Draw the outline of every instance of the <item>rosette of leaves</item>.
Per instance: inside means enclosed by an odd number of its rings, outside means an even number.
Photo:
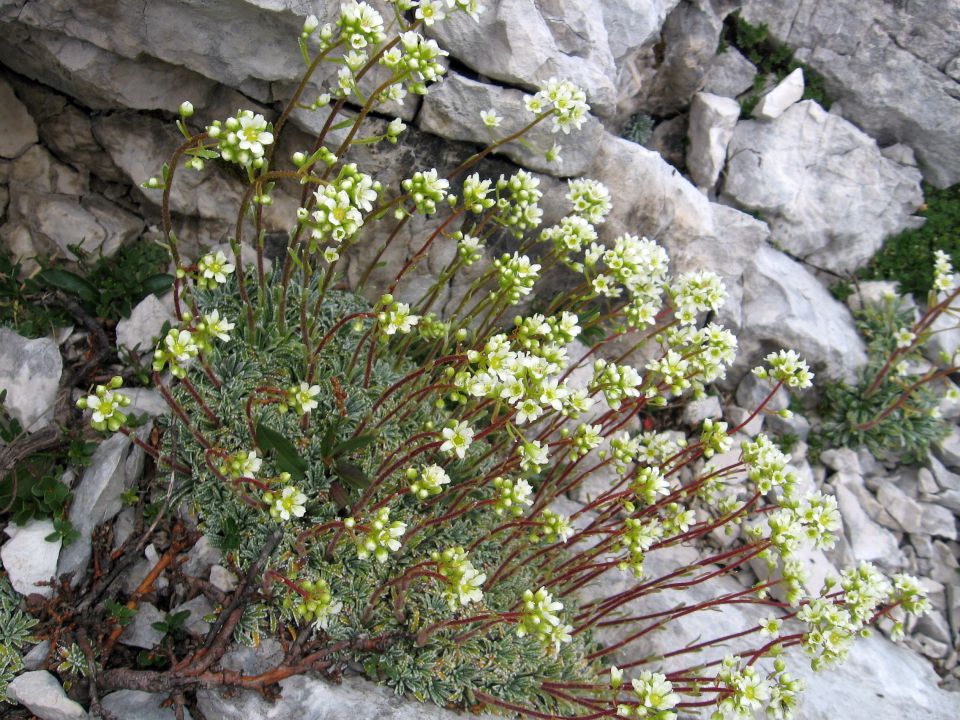
[[[851,447],[864,446],[878,457],[893,455],[907,462],[921,462],[926,456],[931,445],[946,436],[950,426],[936,411],[940,398],[936,389],[929,384],[921,384],[910,392],[907,401],[884,416],[888,408],[895,405],[906,390],[916,383],[926,362],[918,348],[914,348],[901,358],[904,372],[890,371],[874,392],[868,392],[869,386],[896,348],[895,334],[900,328],[912,326],[914,319],[900,298],[891,298],[877,304],[868,304],[856,316],[856,327],[867,343],[868,362],[857,384],[852,386],[842,382],[826,384],[819,410],[822,421],[820,433],[824,443],[831,447]]]

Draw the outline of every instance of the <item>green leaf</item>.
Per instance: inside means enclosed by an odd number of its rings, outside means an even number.
[[[282,472],[288,472],[295,480],[303,480],[308,467],[307,463],[298,452],[293,444],[285,437],[275,430],[259,422],[256,429],[256,441],[261,450],[266,453],[271,451],[275,453],[275,463],[278,470]]]
[[[324,458],[330,458],[332,455],[331,451],[336,435],[336,431],[339,424],[339,421],[335,419],[334,422],[329,425],[321,441],[321,452]]]
[[[345,455],[368,445],[376,440],[377,436],[373,434],[362,434],[340,443],[334,447],[331,454],[334,457]]]
[[[59,269],[48,269],[40,272],[37,276],[39,280],[51,287],[61,290],[71,295],[75,296],[88,303],[96,303],[99,294],[96,288],[84,278],[74,273]]]
[[[335,464],[335,471],[348,487],[357,490],[362,490],[369,486],[371,481],[360,467],[353,463],[341,460],[338,460]]]
[[[330,487],[330,497],[340,510],[350,505],[350,497],[348,492],[339,481],[334,481]]]
[[[151,293],[159,296],[167,292],[172,286],[175,278],[171,275],[162,273],[153,275],[145,279],[142,284],[142,290],[146,295]]]

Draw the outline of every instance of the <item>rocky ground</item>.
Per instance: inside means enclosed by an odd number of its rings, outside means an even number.
[[[870,259],[887,236],[920,223],[921,179],[941,188],[960,182],[960,6],[948,0],[906,5],[874,0],[789,0],[489,0],[479,25],[458,17],[432,32],[451,53],[449,77],[421,102],[395,109],[411,126],[397,153],[370,149],[357,162],[390,185],[413,167],[452,166],[487,136],[479,111],[496,106],[507,130],[520,121],[523,94],[551,76],[567,77],[587,89],[593,113],[580,136],[566,138],[559,166],[520,146],[509,146],[491,168],[516,163],[541,173],[546,198],[557,196],[567,176],[586,175],[608,184],[615,209],[601,236],[611,238],[625,231],[655,238],[668,248],[676,270],[710,268],[724,277],[731,297],[720,318],[740,337],[739,359],[719,397],[685,408],[688,423],[719,415],[735,419],[760,398],[749,369],[767,351],[790,346],[804,355],[820,378],[852,379],[867,357],[848,310],[824,286]],[[5,121],[0,146],[0,243],[21,258],[51,252],[70,258],[69,243],[109,255],[125,244],[151,238],[160,217],[155,194],[140,188],[178,141],[171,119],[184,98],[194,102],[201,123],[247,106],[266,113],[289,95],[301,67],[294,40],[307,13],[330,17],[337,3],[305,0],[224,0],[215,7],[164,0],[107,3],[96,0],[0,0],[0,109]],[[809,425],[801,415],[790,422],[755,422],[746,430],[796,434],[795,465],[805,482],[836,495],[844,521],[843,540],[833,552],[808,557],[813,584],[834,568],[863,560],[922,576],[934,608],[897,647],[880,635],[860,645],[841,673],[812,677],[803,718],[956,718],[960,713],[960,601],[958,515],[960,511],[960,431],[955,430],[920,468],[881,463],[864,451],[830,450],[811,466],[804,451]],[[36,592],[34,582],[87,567],[95,526],[111,520],[116,537],[131,532],[134,523],[119,498],[143,473],[143,455],[120,435],[102,444],[82,477],[73,478],[71,521],[82,537],[65,548],[43,540],[53,529],[47,520],[7,528],[0,559],[19,593]],[[404,702],[355,678],[336,688],[304,676],[283,682],[283,700],[271,707],[254,695],[203,698],[206,717],[336,718],[340,706],[388,717],[446,716],[445,711]],[[50,422],[65,358],[75,356],[87,330],[80,327],[51,339],[28,340],[0,329],[0,388],[7,388],[7,405],[23,425],[36,432]],[[737,8],[751,22],[768,24],[773,36],[823,77],[833,105],[802,99],[805,80],[801,69],[775,84],[746,117],[738,100],[751,90],[757,68],[733,46],[718,53],[724,18]],[[191,249],[223,243],[242,189],[237,179],[210,166],[198,176],[186,175],[171,200],[178,234]],[[14,681],[10,692],[42,720],[87,716],[48,673],[36,670]],[[130,349],[147,348],[170,312],[168,301],[149,296],[116,329],[116,341]],[[123,718],[172,717],[153,696],[124,692],[104,698],[104,707]],[[198,545],[191,570],[220,589],[235,581],[213,552]],[[270,232],[285,233],[297,201],[280,195],[266,216]],[[645,147],[618,136],[635,113],[650,115],[652,130]],[[152,619],[142,610],[121,643],[149,648]],[[316,120],[298,111],[286,147],[299,149]],[[446,262],[445,249],[436,245],[416,276],[423,283]],[[158,396],[141,389],[135,405],[154,417],[165,408]],[[145,575],[165,548],[148,545],[134,575]],[[416,228],[384,260],[400,262],[417,241]],[[236,652],[237,667],[264,662],[259,653]],[[939,347],[952,351],[960,345],[957,333],[942,335]],[[721,621],[735,628],[752,621],[735,611]],[[960,419],[960,407],[943,404],[946,417]],[[561,211],[547,205],[545,221]]]

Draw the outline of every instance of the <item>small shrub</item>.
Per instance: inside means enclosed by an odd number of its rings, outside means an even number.
[[[530,114],[520,131],[499,137],[446,176],[435,169],[415,171],[396,188],[384,187],[349,160],[352,145],[397,140],[404,128],[398,119],[374,136],[359,135],[372,108],[407,91],[420,94],[443,72],[441,49],[416,32],[431,9],[394,19],[398,35],[388,41],[382,18],[366,4],[347,2],[335,27],[307,20],[300,38],[307,75],[276,124],[246,109],[194,132],[186,124],[195,109],[185,102],[178,125],[186,139],[147,187],[166,191],[180,173],[214,160],[239,166],[249,180],[236,229],[251,221],[258,259],[244,266],[240,236],[231,238],[233,257],[210,253],[193,261],[182,256],[164,197],[165,237],[176,268],[174,295],[178,321],[154,352],[153,381],[173,411],[155,442],[135,441],[158,462],[165,484],[155,489],[151,532],[172,508],[190,509],[241,581],[224,596],[206,639],[180,638],[169,607],[164,648],[133,658],[113,650],[123,625],[157,575],[191,545],[183,524],[167,522],[169,547],[153,572],[123,604],[119,589],[95,585],[82,617],[52,624],[72,676],[100,665],[86,680],[100,693],[122,688],[169,692],[174,705],[199,687],[243,687],[268,693],[279,680],[308,670],[337,675],[351,664],[398,691],[441,705],[545,717],[672,717],[685,708],[713,704],[720,713],[746,716],[763,704],[775,715],[791,715],[801,687],[786,670],[783,649],[799,645],[819,669],[842,659],[854,637],[876,618],[924,610],[926,600],[907,575],[890,581],[865,564],[808,595],[794,556],[803,543],[828,548],[840,521],[833,497],[800,494],[784,454],[765,435],[743,443],[736,462],[713,463],[731,449],[736,428],[709,419],[690,441],[632,425],[637,414],[703,394],[733,360],[737,341],[726,329],[702,322],[726,297],[720,279],[707,271],[670,276],[666,252],[650,239],[625,234],[602,246],[597,235],[614,202],[605,186],[588,178],[569,181],[569,214],[542,231],[539,180],[524,170],[497,178],[480,175],[479,161],[542,122],[563,133],[578,128],[588,110],[582,90],[554,79],[525,102]],[[625,650],[631,639],[666,629],[693,611],[713,611],[727,603],[762,605],[772,617],[742,633],[750,650],[724,658],[712,637],[670,652],[671,657],[691,655],[685,668],[661,672],[660,661]],[[311,106],[348,134],[337,143],[325,132],[286,163],[271,152],[308,79],[324,60],[341,64],[337,84]],[[648,616],[643,598],[728,576],[754,558],[765,559],[773,575],[739,592]],[[284,262],[265,270],[261,206],[281,183],[303,192]],[[229,640],[254,644],[266,633],[283,637],[288,651],[277,665],[251,677],[215,671]],[[743,527],[737,544],[662,574],[650,571],[649,556],[705,539],[716,527]],[[97,432],[130,432],[118,377],[80,400]],[[385,250],[408,223],[424,223],[423,242],[377,293],[366,282]],[[358,287],[376,302],[340,289],[342,260],[382,222],[393,226],[367,264]],[[780,351],[754,372],[777,389],[809,387],[813,376],[794,351]],[[408,275],[436,243],[450,244],[450,260],[431,287],[412,293]],[[479,263],[455,305],[442,317],[432,310],[439,291],[468,266]],[[543,313],[525,312],[523,303],[546,273],[564,273],[564,289],[546,296]],[[564,511],[563,497],[602,471],[611,478],[583,507]],[[379,64],[388,71],[382,85],[370,89],[367,74]],[[617,572],[627,583],[622,591],[607,590],[605,580]],[[349,101],[363,107],[359,115],[337,122]],[[481,264],[494,239],[509,249]],[[628,360],[642,346],[651,359],[636,368]],[[104,575],[126,548],[102,558]],[[500,120],[490,110],[483,117],[492,131]],[[574,340],[592,342],[581,360]],[[85,649],[79,630],[97,641]],[[615,641],[599,631],[618,627]],[[469,13],[476,3],[456,0]],[[775,587],[786,601],[768,598]]]

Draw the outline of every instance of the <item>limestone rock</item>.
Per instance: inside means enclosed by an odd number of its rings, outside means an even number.
[[[772,237],[789,253],[836,272],[853,270],[868,260],[879,248],[886,237],[916,224],[912,214],[922,202],[919,172],[883,158],[873,140],[841,117],[828,113],[811,100],[793,105],[773,122],[743,121],[736,126],[728,151],[728,163],[721,196],[731,204],[758,212],[770,225]]]
[[[957,539],[957,528],[953,513],[948,508],[930,503],[918,503],[922,514],[920,532],[929,535],[953,540]]]
[[[632,63],[634,98],[628,103],[632,112],[640,110],[659,116],[675,114],[689,103],[691,98],[704,84],[706,75],[716,54],[724,18],[737,4],[728,0],[683,0],[668,14],[656,44],[649,43],[636,53]]]
[[[380,720],[456,720],[464,718],[462,713],[441,708],[431,703],[421,703],[398,696],[391,690],[353,675],[346,675],[341,683],[335,684],[317,677],[301,675],[281,680],[279,697],[273,704],[258,693],[248,691],[232,692],[228,695],[216,691],[202,690],[197,693],[199,707],[206,717],[221,720],[286,720],[290,718],[302,718],[306,720],[341,720],[345,718],[376,718]],[[483,714],[475,717],[479,720],[493,720],[494,716]]]
[[[194,636],[205,637],[210,629],[210,623],[203,618],[213,612],[214,608],[204,595],[200,595],[191,600],[183,603],[175,607],[170,613],[172,615],[185,611],[189,613],[184,622],[184,628]]]
[[[894,519],[902,530],[909,533],[916,533],[921,531],[923,514],[922,506],[892,483],[888,482],[880,485],[877,495],[877,500]],[[931,516],[931,523],[935,520]]]
[[[175,713],[172,707],[161,707],[169,697],[163,693],[150,693],[134,690],[120,690],[104,696],[101,700],[101,707],[115,717],[125,720],[175,720]],[[185,707],[184,712],[184,720],[193,718]]]
[[[472,80],[451,71],[443,82],[433,87],[424,100],[418,122],[422,129],[449,139],[467,141],[487,145],[495,138],[505,137],[519,130],[534,118],[524,107],[524,93],[514,90]],[[517,163],[537,171],[563,176],[581,175],[591,163],[602,135],[602,128],[595,118],[588,116],[573,142],[564,142],[565,135],[552,133],[552,121],[546,120],[523,137],[538,151],[533,151],[517,143],[511,143],[498,150]],[[494,108],[503,120],[494,134],[482,123],[480,111]],[[562,144],[561,163],[547,161],[543,155],[556,142]]]
[[[826,4],[817,0],[790,0],[774,3],[764,0],[745,0],[740,15],[753,24],[767,23],[771,38],[796,50],[796,57],[824,76],[827,91],[834,100],[832,109],[887,145],[898,141],[914,148],[927,180],[942,188],[960,181],[960,102],[956,79],[943,71],[957,55],[956,39],[960,30],[960,5],[950,0],[933,0],[917,3],[894,3],[883,0],[838,0]]]
[[[893,643],[877,632],[870,637],[856,640],[846,661],[827,671],[817,672],[811,670],[809,660],[795,648],[788,651],[788,664],[791,673],[808,683],[797,715],[805,720],[896,720],[907,717],[923,718],[927,720],[953,720],[960,712],[960,694],[938,689],[939,679],[928,662],[908,649]]]
[[[176,320],[172,305],[172,294],[162,299],[151,293],[132,309],[130,316],[119,321],[116,328],[117,344],[131,350],[138,349],[140,353],[152,353],[156,345],[156,340],[159,336],[164,322],[176,325]]]
[[[164,622],[168,615],[149,602],[139,603],[137,611],[130,624],[126,626],[119,639],[120,643],[130,646],[149,650],[155,647],[164,637],[164,632],[153,627],[154,623]]]
[[[779,117],[788,108],[802,98],[804,91],[804,80],[802,68],[797,68],[764,95],[757,104],[752,114],[758,119],[773,120]]]
[[[735,98],[751,88],[757,71],[755,66],[735,48],[727,47],[724,51],[715,57],[708,70],[704,79],[703,91],[728,98]]]
[[[127,436],[118,433],[105,440],[96,450],[75,491],[69,514],[69,520],[80,537],[65,548],[61,554],[58,566],[58,574],[75,573],[73,583],[78,584],[91,556],[90,538],[94,529],[98,524],[114,517],[122,508],[120,497],[125,487],[126,478],[125,463],[132,442]]]
[[[26,431],[32,432],[45,427],[51,420],[62,371],[63,363],[56,343],[47,337],[29,340],[6,328],[0,328],[0,390],[6,390],[5,405],[13,417],[17,419]]]
[[[856,562],[864,561],[875,562],[886,567],[895,567],[899,566],[901,556],[896,539],[893,534],[873,521],[862,508],[856,493],[849,485],[855,480],[849,475],[837,474],[832,481],[839,510],[843,520],[844,532]]]
[[[857,333],[849,312],[824,289],[800,264],[768,246],[762,245],[744,273],[743,314],[749,320],[740,331],[738,357],[735,367],[745,370],[766,354],[784,348],[795,349],[804,357],[814,371],[828,378],[854,380],[857,371],[865,365],[866,357],[863,341]]]
[[[711,202],[687,180],[657,154],[634,143],[606,134],[586,175],[606,183],[613,198],[630,198],[629,202],[615,202],[607,222],[599,228],[600,238],[607,243],[624,232],[654,238],[666,248],[671,258],[671,269],[674,274],[694,270],[713,270],[723,279],[728,293],[727,303],[721,310],[722,322],[737,328],[740,322],[741,289],[745,280],[744,270],[766,236],[766,225],[731,208]]]
[[[689,145],[686,158],[687,169],[697,186],[709,190],[714,187],[726,160],[727,147],[731,138],[740,113],[740,106],[735,100],[717,95],[702,92],[694,95],[691,105],[688,131]]]
[[[38,586],[37,583],[49,581],[55,579],[58,557],[62,540],[58,537],[52,542],[48,542],[44,539],[54,532],[53,521],[35,519],[22,526],[18,526],[10,522],[5,531],[11,537],[0,550],[0,559],[14,589],[22,595],[38,594],[47,598],[52,597],[53,588],[48,586]]]
[[[18,99],[10,85],[6,81],[0,80],[0,108],[3,108],[3,121],[4,131],[0,139],[0,158],[15,158],[21,155],[25,150],[38,141],[37,126],[22,102]]]
[[[707,419],[717,419],[722,417],[722,410],[720,400],[717,396],[708,396],[698,400],[691,400],[684,406],[682,418],[683,423],[692,426],[699,426]]]
[[[15,678],[8,686],[7,695],[12,701],[20,703],[41,720],[85,720],[88,716],[81,705],[67,697],[61,685],[53,675],[43,669],[24,673]]]
[[[626,56],[657,33],[668,10],[676,4],[676,0],[659,0],[642,4],[626,0],[500,0],[486,3],[486,11],[475,21],[461,12],[428,29],[452,54],[480,74],[511,85],[532,89],[553,76],[568,79],[584,89],[595,112],[602,117],[613,116],[617,106],[618,68]]]

